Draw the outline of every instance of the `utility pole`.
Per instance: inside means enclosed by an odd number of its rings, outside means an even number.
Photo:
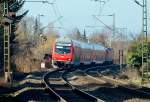
[[[115,24],[116,26],[115,16],[115,12],[113,15],[113,33],[112,37],[111,46],[109,47],[112,47],[112,41],[114,41],[115,37],[116,28],[115,30],[116,27]]]
[[[98,12],[99,16],[101,14],[103,5],[106,3],[106,0],[94,0],[95,2],[99,2],[99,14]]]
[[[39,37],[41,33],[40,25],[41,27],[40,22],[40,17],[43,17],[45,15],[39,14],[38,15],[36,18],[34,28],[34,32],[33,39],[36,44],[37,40],[39,40]]]
[[[11,84],[12,82],[13,77],[12,79],[13,72],[11,66],[11,56],[13,52],[12,50],[13,50],[11,46],[13,43],[14,37],[13,37],[15,34],[16,28],[16,24],[29,12],[27,11],[22,14],[23,15],[16,16],[16,12],[23,6],[24,2],[25,1],[19,0],[11,0],[13,1],[8,0],[4,0],[3,3],[3,16],[2,23],[4,27],[4,70],[5,78],[5,82],[7,82]]]
[[[148,73],[150,71],[148,70],[148,52],[146,53],[146,55],[144,55],[144,39],[146,40],[146,44],[147,44],[147,0],[143,0],[143,42],[142,42],[142,51],[143,53],[142,54],[143,56],[142,56],[143,57],[142,60],[143,62],[142,63],[143,65],[142,64],[143,68],[142,68],[143,73],[142,73],[142,81],[144,81],[145,77],[144,74],[145,74],[145,69],[146,69],[146,73]],[[148,49],[148,45],[146,45],[146,49]],[[144,69],[144,63],[146,68]],[[146,36],[144,37],[144,36]],[[146,37],[146,38],[145,38]]]
[[[123,56],[124,57],[123,53],[124,55],[123,49],[120,49],[119,52],[119,58],[120,70],[122,70],[123,66],[123,58],[124,60]]]
[[[4,70],[5,78],[5,82],[12,83],[12,75],[11,77],[12,73],[10,70],[10,38],[9,40],[10,36],[11,26],[10,22],[5,22],[4,27]],[[8,13],[8,0],[5,0],[3,4],[3,15],[6,15],[7,17]]]
[[[146,49],[148,49],[147,42],[148,42],[147,39],[147,0],[143,0],[142,4],[140,3],[136,0],[135,1],[138,5],[142,7],[142,23],[143,21],[142,28],[142,34],[143,32],[142,37],[142,82],[141,83],[146,79],[148,78],[145,76],[145,72],[148,73],[149,72],[148,65],[148,51],[145,55],[144,52],[144,47],[145,49],[144,45],[145,47],[144,43],[146,40]]]
[[[43,14],[38,14],[38,28],[39,26],[38,30],[37,34],[38,32],[38,36],[40,36],[41,31],[40,31],[39,27],[40,29],[41,24],[40,23],[41,17],[45,17],[44,16]]]
[[[112,15],[108,15],[108,16],[112,16],[113,18],[113,25],[112,32],[113,32],[110,37],[110,42],[109,46],[112,47],[112,42],[114,41],[115,37],[116,27],[115,14],[114,12]]]
[[[99,15],[95,16],[97,15],[91,15],[98,20],[98,21],[104,25],[109,29],[113,32],[112,33],[108,40],[109,44],[108,42],[109,47],[112,47],[112,42],[115,38],[116,34],[115,36],[116,30],[116,26],[115,22],[116,24],[115,18],[116,20],[115,16],[115,13],[114,13],[110,15]],[[113,22],[112,27],[110,27],[107,25],[96,16],[112,16],[113,18]],[[86,26],[89,27],[97,27],[95,26]]]
[[[99,10],[99,14],[101,14],[102,10],[102,5],[103,5],[107,2],[103,0],[99,0],[100,6]]]

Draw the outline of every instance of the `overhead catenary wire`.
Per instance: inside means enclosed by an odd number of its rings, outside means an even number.
[[[99,9],[98,14],[101,14],[103,11],[105,4],[111,0],[94,0],[95,2],[99,2]]]
[[[62,28],[67,31],[64,26],[62,22],[58,20],[60,20],[63,16],[62,17],[59,11],[58,8],[54,7],[58,5],[56,5],[56,0],[54,0],[51,2],[50,2],[47,0],[27,0],[24,2],[32,2],[30,3],[34,2],[32,3],[37,2],[46,3],[51,5],[55,15],[56,15],[57,19],[52,22],[52,23],[56,23],[54,22],[59,21],[59,23],[62,27],[61,28]],[[57,13],[59,12],[59,14]],[[60,28],[60,27],[59,27],[59,28]]]
[[[110,30],[113,31],[113,29],[106,24],[95,15],[91,15],[95,18],[106,27]]]
[[[55,2],[55,3],[51,5],[55,15],[57,18],[62,18],[63,17],[60,12],[57,5],[56,0],[52,1]],[[68,31],[64,26],[64,25],[61,20],[57,21],[59,22],[60,26],[63,26],[61,28],[65,30],[67,33]]]
[[[53,4],[53,2],[50,2],[46,0],[25,0],[25,2],[36,3],[36,2],[38,3],[42,2],[40,3],[43,3]]]
[[[94,0],[92,1],[99,2],[99,7],[98,14],[95,15],[101,15],[101,14],[103,11],[105,4],[109,2],[111,0]],[[96,23],[96,21],[94,21],[94,26]],[[102,3],[103,3],[103,4],[102,5]]]
[[[114,29],[109,26],[106,24],[95,15],[92,15],[93,17],[101,23],[107,28],[111,31],[113,31]],[[122,35],[122,33],[121,33],[116,30],[115,31],[115,33]],[[116,29],[116,27],[114,28]]]
[[[67,32],[69,32],[69,30],[65,28],[63,22],[60,20],[59,22],[63,29]],[[55,8],[58,14],[58,16],[62,16],[58,7],[56,3],[55,6]]]

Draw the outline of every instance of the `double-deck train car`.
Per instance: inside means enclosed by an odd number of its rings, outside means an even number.
[[[95,44],[87,43],[71,39],[67,37],[63,37],[56,39],[56,40],[53,46],[52,57],[52,63],[53,65],[62,66],[76,66],[82,64],[89,64],[106,63],[113,63],[113,49],[104,47],[104,46],[99,44]]]

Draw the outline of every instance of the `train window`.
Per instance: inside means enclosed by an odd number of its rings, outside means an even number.
[[[71,52],[71,46],[64,46],[56,45],[56,47],[55,52],[59,54],[66,54]]]

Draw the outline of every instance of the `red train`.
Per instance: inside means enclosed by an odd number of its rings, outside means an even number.
[[[105,63],[109,64],[113,63],[113,49],[111,48],[107,48],[102,45],[96,44],[87,43],[75,40],[66,37],[62,37],[57,39],[56,40],[53,47],[52,56],[52,65],[54,66],[56,65],[60,67],[61,66],[74,66],[82,64],[90,64]]]

